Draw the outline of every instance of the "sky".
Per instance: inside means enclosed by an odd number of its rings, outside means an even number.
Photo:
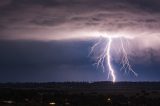
[[[136,78],[131,72],[125,73],[121,68],[120,61],[121,53],[117,52],[119,43],[116,39],[113,41],[112,60],[113,67],[116,71],[117,81],[160,81],[160,29],[160,0],[1,0],[0,5],[0,78],[0,82],[50,82],[54,81],[58,82],[69,81],[105,81],[112,80],[107,78],[107,71],[103,72],[101,67],[94,66],[95,61],[95,55],[89,55],[92,46],[99,40],[101,36],[106,37],[108,36],[113,37],[123,37],[128,39],[127,51],[129,60],[133,69],[138,75]],[[96,51],[100,51],[97,48]]]

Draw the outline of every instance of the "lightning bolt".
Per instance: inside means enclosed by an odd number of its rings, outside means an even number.
[[[110,73],[112,77],[112,81],[115,82],[116,78],[115,75],[114,71],[115,72],[112,66],[111,61],[111,57],[110,52],[111,48],[112,40],[110,37],[109,39],[107,51],[107,62],[109,70],[109,74]]]
[[[114,70],[111,60],[112,60],[111,57],[111,50],[112,48],[113,38],[119,38],[120,40],[121,46],[120,44],[120,49],[122,53],[122,61],[121,59],[122,68],[119,70],[124,70],[126,74],[127,71],[131,72],[136,76],[138,75],[132,68],[129,62],[128,55],[127,53],[124,45],[125,45],[123,40],[122,37],[105,36],[105,37],[102,38],[102,36],[100,40],[91,47],[91,51],[90,54],[93,54],[91,53],[96,54],[97,52],[95,51],[98,51],[101,53],[98,53],[98,55],[96,59],[97,59],[97,62],[95,64],[98,66],[96,67],[101,66],[104,73],[105,69],[105,63],[107,63],[108,69],[108,78],[111,77],[112,77],[112,82],[115,82],[116,80],[115,70]],[[104,42],[105,47],[100,50],[99,46],[101,46]],[[106,40],[101,40],[104,39]],[[98,47],[98,50],[97,49]]]

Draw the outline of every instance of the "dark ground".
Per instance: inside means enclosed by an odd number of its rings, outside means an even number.
[[[109,82],[95,82],[91,83],[83,82],[66,82],[62,83],[6,83],[0,84],[0,106],[52,106],[64,106],[68,105],[73,106],[160,106],[160,82],[119,82],[115,83]]]

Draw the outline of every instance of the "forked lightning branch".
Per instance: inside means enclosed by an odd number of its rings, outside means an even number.
[[[113,48],[114,47],[113,44],[114,43],[113,40],[116,39],[120,40],[120,47],[119,45],[122,54],[121,63],[119,64],[122,64],[122,68],[119,70],[124,70],[124,72],[128,72],[127,71],[131,72],[136,76],[138,75],[132,68],[129,62],[128,56],[127,52],[125,48],[127,43],[123,43],[127,41],[122,39],[130,39],[130,37],[118,36],[111,36],[103,35],[102,37],[104,38],[101,38],[106,40],[100,40],[93,45],[91,49],[91,53],[93,54],[97,52],[100,52],[96,58],[97,60],[95,64],[99,67],[99,65],[102,69],[104,71],[108,70],[108,78],[112,77],[111,78],[114,83],[116,80],[116,76],[114,66],[112,63],[112,56],[111,51]],[[96,51],[99,46],[102,48],[102,52],[101,50]],[[101,47],[102,42],[104,45],[106,45]],[[108,69],[107,70],[105,66],[107,66]]]

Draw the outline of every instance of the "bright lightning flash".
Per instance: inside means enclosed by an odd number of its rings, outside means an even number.
[[[104,72],[105,70],[105,65],[103,64],[107,63],[108,69],[108,78],[110,77],[112,78],[112,82],[115,82],[116,80],[115,70],[114,69],[112,64],[111,51],[112,47],[113,39],[120,39],[120,44],[121,42],[120,49],[122,53],[122,60],[121,62],[122,66],[121,70],[124,70],[126,74],[127,70],[128,71],[132,72],[136,77],[137,75],[136,71],[135,73],[131,66],[129,62],[128,55],[125,48],[125,44],[122,38],[129,39],[131,38],[129,37],[113,36],[103,36],[103,39],[105,39],[105,41],[101,39],[96,43],[92,46],[91,51],[91,53],[95,53],[95,51],[93,51],[103,43],[106,43],[104,44],[105,46],[106,47],[101,50],[103,51],[99,50],[97,51],[101,51],[100,52],[97,57],[97,62],[95,63],[97,66],[101,66]]]
[[[115,82],[116,78],[115,75],[114,71],[115,72],[113,68],[112,69],[111,58],[110,52],[111,48],[112,40],[110,37],[109,40],[107,50],[107,62],[109,70],[109,74],[110,73],[112,77],[112,81]]]

